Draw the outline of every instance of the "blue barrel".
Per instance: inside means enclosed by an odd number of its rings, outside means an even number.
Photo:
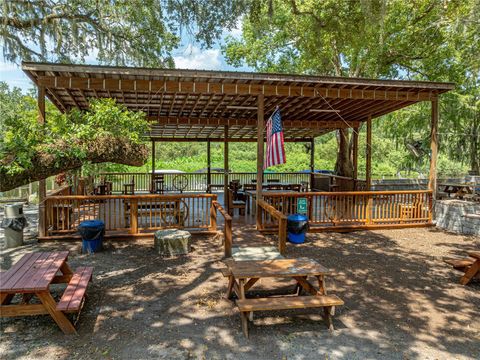
[[[288,238],[289,242],[296,244],[300,244],[305,242],[305,235],[308,230],[308,217],[305,215],[298,214],[294,214],[287,217],[287,230]]]
[[[105,227],[104,222],[100,220],[89,220],[79,223],[78,230],[81,236],[82,240],[82,252],[91,254],[102,250]]]

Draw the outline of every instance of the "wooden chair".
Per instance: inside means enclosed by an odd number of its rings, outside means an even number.
[[[152,182],[151,189],[151,193],[156,193],[163,194],[165,190],[165,181],[164,174],[157,174],[153,173],[152,176]]]
[[[233,190],[229,188],[228,195],[228,209],[229,215],[233,216],[234,215],[234,211],[235,209],[239,209],[239,214],[241,215],[245,215],[246,203],[245,201],[238,200],[234,200],[235,198],[235,194]]]
[[[124,184],[124,188],[123,193],[125,195],[134,195],[135,183],[135,179],[132,175],[131,181],[130,183]]]

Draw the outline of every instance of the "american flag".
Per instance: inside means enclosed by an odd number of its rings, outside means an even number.
[[[286,162],[283,131],[281,117],[279,108],[277,108],[268,120],[267,123],[267,127],[266,140],[267,138],[266,156],[264,160],[264,169],[275,165],[282,164]]]

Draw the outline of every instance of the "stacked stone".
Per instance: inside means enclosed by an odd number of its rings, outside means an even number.
[[[441,228],[450,231],[463,234],[467,234],[480,235],[480,204],[472,202],[455,200],[436,201],[435,211],[436,225]]]
[[[480,236],[480,214],[466,214],[468,215],[464,215],[464,218],[462,232],[463,234],[474,235]]]

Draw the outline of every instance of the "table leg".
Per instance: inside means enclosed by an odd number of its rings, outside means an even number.
[[[229,277],[229,281],[226,296],[227,299],[231,299],[233,291],[235,279],[234,279],[233,275],[230,275]]]
[[[76,329],[70,321],[65,315],[65,314],[60,311],[56,310],[56,303],[49,291],[43,291],[35,294],[37,295],[48,312],[57,324],[65,334],[76,334]]]
[[[0,293],[0,305],[6,305],[10,304],[10,303],[13,298],[15,294]]]
[[[241,317],[242,329],[243,332],[246,338],[247,337],[248,339],[248,323],[247,312],[240,312]],[[239,296],[241,300],[245,299],[245,280],[243,279],[239,279],[239,292],[240,292]]]
[[[318,295],[319,293],[315,288],[315,287],[308,282],[306,278],[306,277],[299,276],[295,276],[294,278],[299,284],[303,289],[312,295]]]
[[[324,275],[321,275],[317,276],[319,287],[319,294],[322,295],[327,295],[327,292],[325,284],[325,279]]]
[[[460,280],[460,284],[465,285],[467,285],[475,275],[479,272],[480,272],[480,259],[479,259],[468,268],[465,273]]]
[[[324,318],[327,323],[328,329],[330,330],[334,330],[333,324],[332,322],[331,311],[331,307],[324,307]]]

